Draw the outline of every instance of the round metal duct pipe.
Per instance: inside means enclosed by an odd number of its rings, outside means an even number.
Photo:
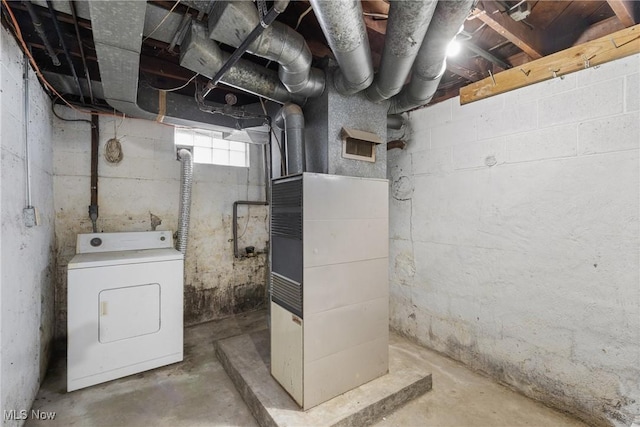
[[[400,93],[392,98],[389,113],[401,113],[426,104],[430,101],[435,93],[446,68],[446,51],[448,45],[458,33],[468,16],[475,1],[471,0],[449,0],[438,2],[430,25],[412,69],[411,80]]]
[[[312,7],[332,51],[340,67],[336,72],[334,79],[334,84],[338,92],[344,95],[351,95],[365,89],[371,85],[374,75],[370,47],[360,0],[311,0]]]
[[[367,98],[374,102],[380,102],[390,98],[400,92],[410,72],[428,29],[437,4],[437,0],[421,0],[417,1],[391,1],[383,54],[380,66],[373,83],[366,91]]]

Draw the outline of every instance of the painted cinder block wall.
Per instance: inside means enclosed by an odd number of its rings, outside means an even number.
[[[54,328],[54,239],[51,125],[50,102],[32,70],[29,71],[29,131],[32,203],[38,211],[38,226],[27,228],[23,220],[23,209],[26,205],[25,186],[26,182],[25,158],[23,56],[12,35],[3,28],[0,32],[1,46],[0,61],[1,135],[0,191],[1,219],[0,240],[1,244],[0,291],[0,410],[29,410],[47,368]],[[24,422],[16,419],[7,419],[3,417],[3,426],[18,426]]]
[[[250,145],[250,168],[194,164],[194,183],[192,193],[191,220],[185,268],[185,324],[194,324],[265,306],[266,255],[259,255],[252,258],[234,259],[232,237],[232,205],[235,200],[264,200],[264,184],[261,146]],[[151,231],[151,214],[159,217],[162,222],[156,229],[176,231],[178,222],[180,182],[180,162],[176,160],[173,127],[150,121],[109,116],[100,116],[99,157],[98,232]],[[54,188],[57,259],[56,302],[56,336],[66,336],[66,276],[68,263],[75,253],[76,234],[93,231],[87,210],[90,202],[90,125],[85,122],[68,122],[54,117]],[[259,251],[265,250],[268,237],[268,208],[260,206],[240,206],[239,211],[239,247],[254,246]],[[118,164],[107,163],[104,155],[106,141],[115,137],[121,141],[124,159]],[[57,114],[66,119],[90,119],[89,115],[56,105]]]
[[[640,315],[639,239],[640,55],[636,55],[463,106],[456,98],[410,113],[407,149],[389,151],[388,175],[391,187],[390,220],[390,275],[392,327],[426,345],[485,372],[535,398],[578,415],[593,424],[629,425],[640,420]]]

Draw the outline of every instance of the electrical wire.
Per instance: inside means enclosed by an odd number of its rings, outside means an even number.
[[[142,41],[144,42],[148,39],[159,29],[172,13],[181,1],[182,0],[177,0],[175,4],[173,6],[165,16],[158,24]]]
[[[62,121],[73,122],[85,122],[90,124],[93,129],[94,125],[91,120],[83,119],[67,119],[62,117],[56,112],[54,107],[56,106],[55,99],[51,104],[51,110],[54,116],[60,120]],[[60,97],[56,97],[56,101],[58,98]]]
[[[281,169],[283,170],[286,168],[285,163],[285,159],[282,147],[279,140],[277,136],[273,130],[273,128],[270,123],[269,126],[269,131],[272,136],[276,139],[276,142],[280,153],[281,165]],[[265,115],[268,116],[268,115],[264,101],[262,97],[258,97],[261,104],[261,106]]]
[[[312,6],[309,6],[299,17],[296,25],[294,28],[294,30],[298,31],[297,30],[301,23],[301,22],[306,15],[312,10]]]
[[[199,76],[199,73],[197,73],[192,77],[184,84],[178,87],[167,89],[159,88],[154,86],[147,82],[145,82],[146,85],[151,88],[157,90],[167,92],[177,91],[186,87],[198,76]]]

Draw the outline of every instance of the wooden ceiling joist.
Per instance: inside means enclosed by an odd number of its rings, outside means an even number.
[[[636,5],[637,1],[631,0],[607,0],[607,2],[617,17],[620,21],[625,27],[629,27],[639,23],[639,19],[637,9],[638,6]]]
[[[640,25],[636,25],[598,39],[564,50],[505,71],[471,84],[460,89],[460,103],[465,104],[536,83],[554,78],[590,67],[595,66],[634,54],[640,53]]]
[[[523,23],[515,21],[507,15],[500,12],[493,2],[484,2],[484,10],[476,7],[471,14],[486,24],[495,31],[517,46],[528,55],[534,59],[541,58],[543,54],[542,44],[537,34]]]

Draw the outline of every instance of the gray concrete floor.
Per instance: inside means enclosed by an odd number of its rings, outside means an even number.
[[[55,411],[55,420],[27,420],[26,426],[228,426],[256,426],[256,422],[214,354],[213,341],[266,328],[265,311],[258,311],[185,329],[185,358],[183,362],[70,393],[66,392],[66,359],[59,359],[53,363],[33,405],[34,410]],[[580,422],[517,393],[467,369],[463,365],[430,351],[422,351],[419,357],[433,374],[433,389],[378,422],[377,426],[583,426]]]

